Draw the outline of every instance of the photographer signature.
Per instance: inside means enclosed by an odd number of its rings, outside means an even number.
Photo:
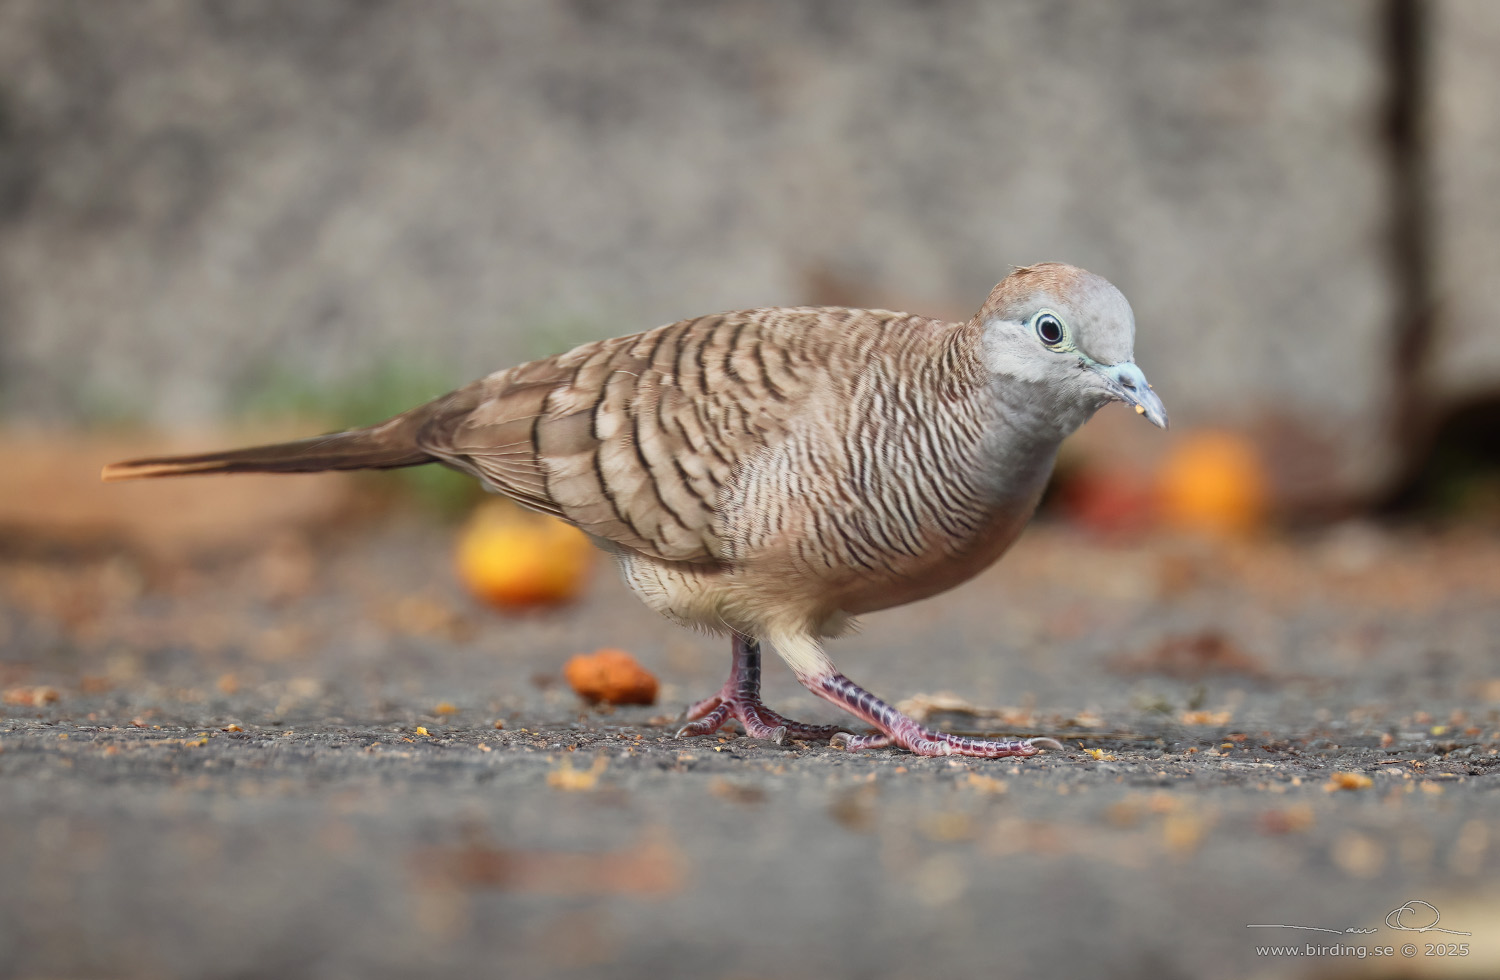
[[[1392,930],[1424,933],[1435,932],[1463,936],[1472,936],[1471,932],[1443,928],[1438,925],[1441,916],[1436,907],[1425,901],[1414,900],[1390,911],[1385,920],[1386,926]],[[1288,924],[1248,924],[1246,928],[1277,928],[1324,932],[1338,935],[1351,934],[1363,935],[1377,932],[1378,928],[1364,928],[1352,927],[1341,930],[1316,926]],[[1430,914],[1430,921],[1425,921]]]

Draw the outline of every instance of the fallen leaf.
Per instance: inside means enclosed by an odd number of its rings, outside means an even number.
[[[1005,782],[986,775],[971,773],[966,780],[966,784],[969,788],[986,795],[998,795],[1006,792],[1008,788]]]
[[[947,811],[933,814],[922,820],[920,825],[922,832],[927,839],[938,842],[954,842],[972,839],[974,835],[973,820],[968,814],[961,811]]]
[[[1147,805],[1150,812],[1157,814],[1167,814],[1177,812],[1183,809],[1184,803],[1181,799],[1164,792],[1155,792],[1148,798]]]
[[[715,778],[709,785],[709,792],[718,797],[738,804],[758,804],[764,802],[766,798],[766,792],[761,787],[735,782],[721,778]]]
[[[48,686],[36,686],[32,687],[17,687],[6,690],[3,695],[3,701],[8,704],[31,707],[40,707],[60,700],[60,693],[55,689]]]
[[[685,858],[664,833],[648,833],[632,848],[614,852],[520,851],[494,848],[478,844],[455,848],[431,848],[416,852],[413,862],[419,875],[430,886],[493,887],[516,891],[575,896],[622,894],[644,896],[666,896],[682,890],[689,870]]]
[[[1232,719],[1232,712],[1228,710],[1217,711],[1199,710],[1183,711],[1179,717],[1182,724],[1208,726],[1222,726],[1228,724]]]
[[[1312,828],[1315,822],[1312,808],[1303,804],[1279,809],[1267,810],[1258,817],[1258,826],[1262,833],[1274,835],[1303,832]]]
[[[608,763],[608,759],[603,756],[596,756],[588,770],[579,770],[574,768],[570,761],[564,761],[560,767],[547,774],[546,780],[548,785],[554,788],[566,791],[588,791],[593,789]]]
[[[1180,854],[1187,854],[1196,850],[1209,827],[1210,821],[1198,813],[1186,811],[1170,813],[1166,816],[1163,823],[1163,839],[1168,850]]]
[[[942,691],[930,693],[918,693],[898,703],[897,709],[917,721],[926,721],[936,714],[953,714],[985,719],[995,719],[1010,727],[1028,727],[1033,715],[1030,709],[1013,707],[987,707],[976,705],[953,692]]]
[[[1352,791],[1370,788],[1373,784],[1373,779],[1361,773],[1341,771],[1332,774],[1324,789],[1330,792],[1342,790],[1348,790]]]
[[[474,625],[455,608],[443,599],[432,595],[419,594],[403,596],[390,609],[385,618],[396,631],[413,636],[433,636],[452,641],[460,642],[473,635]]]
[[[1113,672],[1128,674],[1152,673],[1187,680],[1196,680],[1215,675],[1238,675],[1261,679],[1268,678],[1269,672],[1258,658],[1242,649],[1227,634],[1214,630],[1207,630],[1196,633],[1166,637],[1147,652],[1134,656],[1114,657],[1107,663]]]

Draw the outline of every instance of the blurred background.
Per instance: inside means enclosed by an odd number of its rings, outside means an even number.
[[[1500,5],[1486,0],[1130,0],[892,0],[784,2],[401,0],[0,0],[0,725],[15,735],[7,813],[57,819],[0,826],[0,880],[31,881],[41,899],[0,898],[0,975],[91,975],[128,950],[126,975],[205,975],[354,942],[323,975],[377,975],[382,964],[483,966],[487,935],[540,922],[535,970],[658,969],[665,949],[713,973],[705,894],[766,930],[802,928],[707,876],[746,803],[771,799],[755,858],[790,874],[817,868],[826,910],[844,889],[871,897],[874,918],[828,913],[832,939],[788,940],[781,975],[922,971],[916,949],[994,972],[984,944],[996,912],[1035,900],[1107,918],[1100,896],[1212,918],[1226,938],[1141,946],[1139,923],[1115,919],[1116,941],[1068,946],[1080,976],[1127,966],[1143,976],[1283,975],[1269,963],[1224,959],[1243,922],[1289,893],[1357,919],[1421,881],[1474,901],[1500,826],[1476,809],[1347,811],[1343,793],[1264,812],[1236,797],[1203,811],[1131,798],[1082,814],[1010,893],[969,866],[973,836],[938,830],[915,802],[882,824],[859,787],[817,783],[642,788],[624,778],[590,811],[564,792],[599,775],[444,788],[467,820],[424,792],[450,776],[361,777],[317,754],[275,756],[258,796],[180,761],[124,763],[119,733],[261,747],[286,728],[402,743],[443,734],[487,767],[493,732],[640,730],[664,738],[681,705],[718,687],[727,657],[642,610],[569,532],[481,502],[470,481],[437,471],[98,484],[103,462],[365,425],[519,360],[713,311],[793,303],[882,307],[966,320],[1010,267],[1049,259],[1079,264],[1116,282],[1137,312],[1137,358],[1172,413],[1167,434],[1113,405],[1067,444],[1040,523],[1001,567],[955,595],[887,614],[848,647],[852,675],[891,697],[955,689],[1009,725],[1107,727],[1230,755],[1232,732],[1302,733],[1310,743],[1441,746],[1489,758],[1500,730],[1500,198]],[[591,839],[600,805],[675,836],[690,880],[665,918],[620,910],[640,896],[587,884],[558,915],[462,900],[473,881],[418,892],[422,911],[403,934],[404,846],[489,836],[523,852]],[[214,918],[132,918],[129,898],[233,881],[257,910],[258,941]],[[91,795],[60,808],[57,772],[87,784],[189,787],[189,802]],[[1092,835],[1176,868],[1149,878],[1065,848]],[[1062,936],[1021,915],[1006,936],[1043,964]],[[815,717],[822,707],[770,666],[771,700]],[[63,724],[95,763],[26,748]],[[1262,905],[1208,909],[1230,874]],[[566,658],[607,643],[639,656],[572,668]],[[988,788],[964,819],[989,828],[1004,798]],[[893,945],[838,959],[876,921]],[[83,923],[70,918],[89,890],[111,904]],[[1168,827],[1149,847],[1134,839],[1139,814]],[[805,832],[827,845],[811,858],[785,843]],[[698,807],[727,809],[721,823],[683,825]],[[655,705],[610,708],[616,687]],[[948,653],[916,666],[914,645]]]
[[[1177,431],[1166,441],[1120,424],[1137,460],[1204,426],[1231,428],[1251,442],[1281,509],[1317,515],[1427,499],[1495,467],[1496,398],[1500,398],[1500,170],[1499,15],[1483,0],[1200,3],[634,3],[156,2],[109,9],[63,0],[9,0],[0,7],[0,411],[11,429],[198,428],[297,414],[361,423],[513,362],[713,310],[802,303],[877,306],[966,319],[1010,266],[1054,258],[1085,266],[1120,284],[1138,312],[1138,358],[1168,402]]]

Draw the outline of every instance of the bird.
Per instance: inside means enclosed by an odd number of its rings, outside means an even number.
[[[1037,508],[1061,442],[1108,402],[1123,401],[1161,429],[1169,425],[1164,405],[1133,358],[1135,319],[1130,303],[1109,280],[1071,265],[1047,262],[1012,269],[968,321],[959,323],[885,310],[814,307],[757,308],[692,318],[504,369],[375,425],[286,443],[199,454],[138,459],[105,466],[104,481],[196,474],[381,469],[436,463],[470,474],[488,490],[578,527],[615,559],[624,581],[647,606],[680,625],[731,638],[731,675],[717,693],[686,708],[678,737],[704,736],[736,720],[751,738],[822,740],[851,752],[892,746],[922,756],[1023,757],[1063,746],[1044,737],[987,739],[931,730],[842,675],[825,651],[825,641],[851,631],[858,616],[922,599],[950,589],[990,566],[1013,544]],[[875,729],[793,722],[765,705],[761,697],[761,643],[769,643],[805,688]]]

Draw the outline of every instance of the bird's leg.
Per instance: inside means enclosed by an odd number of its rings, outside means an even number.
[[[1050,738],[988,740],[948,734],[927,729],[835,670],[812,676],[799,676],[799,680],[811,691],[879,729],[882,735],[854,735],[841,732],[830,741],[833,745],[851,751],[897,745],[922,756],[960,755],[991,758],[1034,755],[1042,748],[1061,750],[1064,746]]]
[[[789,720],[766,707],[760,700],[761,660],[759,640],[735,634],[733,645],[732,673],[718,694],[689,706],[685,715],[686,722],[677,733],[678,737],[712,734],[732,719],[738,720],[749,737],[771,740],[779,744],[787,738],[826,740],[839,733],[841,727],[809,725]]]

